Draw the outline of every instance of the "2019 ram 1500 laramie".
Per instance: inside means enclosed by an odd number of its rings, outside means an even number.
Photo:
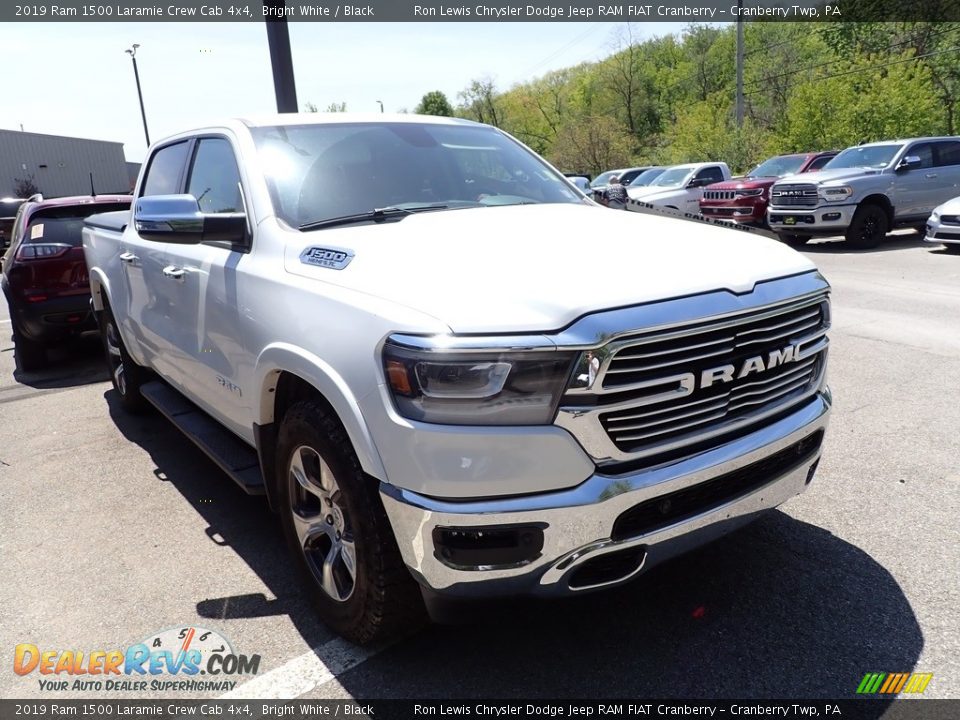
[[[960,193],[960,137],[937,137],[870,143],[848,148],[836,156],[820,171],[780,178],[771,188],[768,215],[768,224],[787,244],[802,245],[815,236],[844,235],[847,243],[858,248],[871,248],[880,243],[889,231],[899,226],[912,227],[924,235],[927,219],[934,208]]]
[[[497,129],[461,120],[412,116],[286,115],[196,129],[154,144],[137,183],[133,212],[91,217],[83,234],[92,292],[116,393],[131,412],[153,403],[248,492],[267,494],[325,622],[347,637],[364,643],[394,632],[444,598],[569,594],[622,584],[657,563],[727,532],[804,490],[815,474],[831,404],[825,377],[830,316],[828,284],[809,261],[781,243],[679,220],[610,212],[592,202],[525,146]]]

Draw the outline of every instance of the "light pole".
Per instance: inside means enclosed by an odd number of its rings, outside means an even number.
[[[381,113],[384,113],[384,106],[382,101],[378,100],[374,101],[378,103],[379,103],[380,107]]]
[[[150,140],[148,131],[143,99],[141,87],[136,60],[135,58],[136,52],[140,45],[135,43],[128,49],[124,51],[131,56],[137,89],[146,142],[147,146],[150,147]]]

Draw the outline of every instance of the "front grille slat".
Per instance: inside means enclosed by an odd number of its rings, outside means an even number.
[[[757,417],[780,412],[809,394],[820,377],[825,342],[815,346],[810,344],[825,334],[829,324],[824,294],[729,317],[699,321],[684,329],[668,328],[636,338],[618,341],[602,368],[596,398],[600,424],[617,449],[625,453],[647,456],[702,441]],[[650,401],[650,387],[671,378],[678,392]],[[805,357],[797,358],[803,346]],[[773,367],[764,367],[780,357]]]
[[[723,401],[684,413],[679,414],[675,414],[670,417],[651,420],[639,423],[632,423],[628,425],[619,425],[614,429],[618,432],[643,429],[674,422],[678,420],[684,419],[723,409],[726,405],[728,401],[725,395]],[[620,418],[611,422],[611,426],[614,422],[622,422],[624,418]]]
[[[811,184],[775,184],[770,191],[771,203],[774,207],[816,207],[818,200],[817,187]]]
[[[785,398],[795,391],[805,386],[809,381],[810,377],[804,377],[783,387],[779,387],[768,392],[771,394],[745,401],[731,402],[728,411],[733,412],[751,406],[767,403],[781,398]]]

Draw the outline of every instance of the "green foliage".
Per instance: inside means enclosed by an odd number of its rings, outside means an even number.
[[[473,80],[458,96],[457,115],[502,127],[567,171],[592,172],[647,162],[675,163],[710,159],[726,161],[734,171],[742,171],[779,152],[842,148],[866,140],[922,135],[956,133],[960,124],[960,23],[921,22],[875,23],[757,23],[745,24],[744,123],[739,129],[734,122],[736,28],[691,25],[680,34],[638,42],[629,25],[621,27],[612,38],[612,54],[603,60],[553,72],[502,91],[488,78]]]
[[[445,94],[441,91],[432,91],[425,94],[414,110],[415,113],[420,114],[449,117],[454,115],[454,111]]]

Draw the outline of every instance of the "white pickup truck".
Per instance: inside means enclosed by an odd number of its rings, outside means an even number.
[[[731,530],[804,490],[814,476],[831,405],[825,378],[830,286],[807,259],[781,243],[681,220],[608,211],[592,202],[531,151],[498,129],[450,118],[337,114],[232,121],[170,137],[152,146],[137,183],[133,212],[92,216],[83,233],[92,293],[116,394],[128,411],[156,406],[247,492],[266,494],[325,622],[349,639],[367,643],[395,632],[427,609],[436,612],[450,599],[569,594],[618,585],[663,561]]]

